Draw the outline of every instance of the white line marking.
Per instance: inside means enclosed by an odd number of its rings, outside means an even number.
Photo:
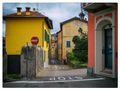
[[[66,78],[64,77],[58,77],[58,80],[66,80]]]
[[[51,78],[48,79],[50,80],[55,80],[55,77],[51,77]]]
[[[89,81],[100,80],[104,80],[106,78],[96,78],[92,79],[87,79],[75,80],[66,80],[58,81],[60,80],[54,81],[20,81],[8,82],[9,83],[50,83],[63,82],[71,82],[84,81]]]
[[[72,77],[68,76],[69,79],[72,80]]]

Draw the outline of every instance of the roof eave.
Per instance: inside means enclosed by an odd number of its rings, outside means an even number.
[[[47,24],[50,29],[54,29],[53,28],[52,20],[47,17],[46,16],[45,20]]]

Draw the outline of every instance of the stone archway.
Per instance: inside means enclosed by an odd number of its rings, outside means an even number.
[[[106,41],[105,33],[106,31],[104,30],[109,30],[110,27],[112,30],[111,34],[112,36],[111,40],[112,48],[113,51],[114,49],[114,48],[113,42],[114,44],[113,40],[114,38],[113,34],[114,36],[113,32],[114,34],[113,30],[112,25],[113,27],[112,22],[112,20],[110,19],[103,19],[105,18],[101,19],[96,25],[95,34],[95,72],[96,74],[100,74],[106,69],[105,64],[105,59],[106,61],[105,56],[106,58],[105,49],[105,44],[106,46],[105,41],[106,43],[105,39]],[[111,76],[113,76],[114,70],[114,61],[113,63],[114,56],[114,52],[112,51],[112,60],[111,58],[112,62],[111,60],[112,64],[113,67],[111,69]]]

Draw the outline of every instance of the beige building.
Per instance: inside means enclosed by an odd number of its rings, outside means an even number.
[[[61,38],[62,33],[61,32],[63,31],[59,30],[61,31],[57,32],[57,48],[58,60],[63,60],[61,59],[62,55],[62,51],[61,53],[62,49],[62,36]]]
[[[51,40],[50,51],[50,58],[53,59],[57,59],[57,39],[56,34],[52,34],[51,36]]]
[[[87,21],[85,20],[79,20],[81,19],[77,17],[73,17],[75,18],[72,18],[63,22],[60,23],[60,28],[61,30],[57,33],[58,39],[58,56],[60,60],[61,58],[62,62],[63,63],[67,62],[67,57],[66,56],[68,52],[71,52],[74,47],[74,43],[72,41],[73,37],[77,35],[80,36],[80,34],[79,30],[82,29],[84,33],[87,33],[88,31],[87,27],[88,29]]]

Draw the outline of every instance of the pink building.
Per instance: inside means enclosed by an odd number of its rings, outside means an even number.
[[[116,76],[117,78],[118,60],[118,4],[116,3],[86,3],[88,4],[83,4],[84,9],[88,12],[88,74],[92,74],[93,73],[101,75],[103,75],[115,78]]]

